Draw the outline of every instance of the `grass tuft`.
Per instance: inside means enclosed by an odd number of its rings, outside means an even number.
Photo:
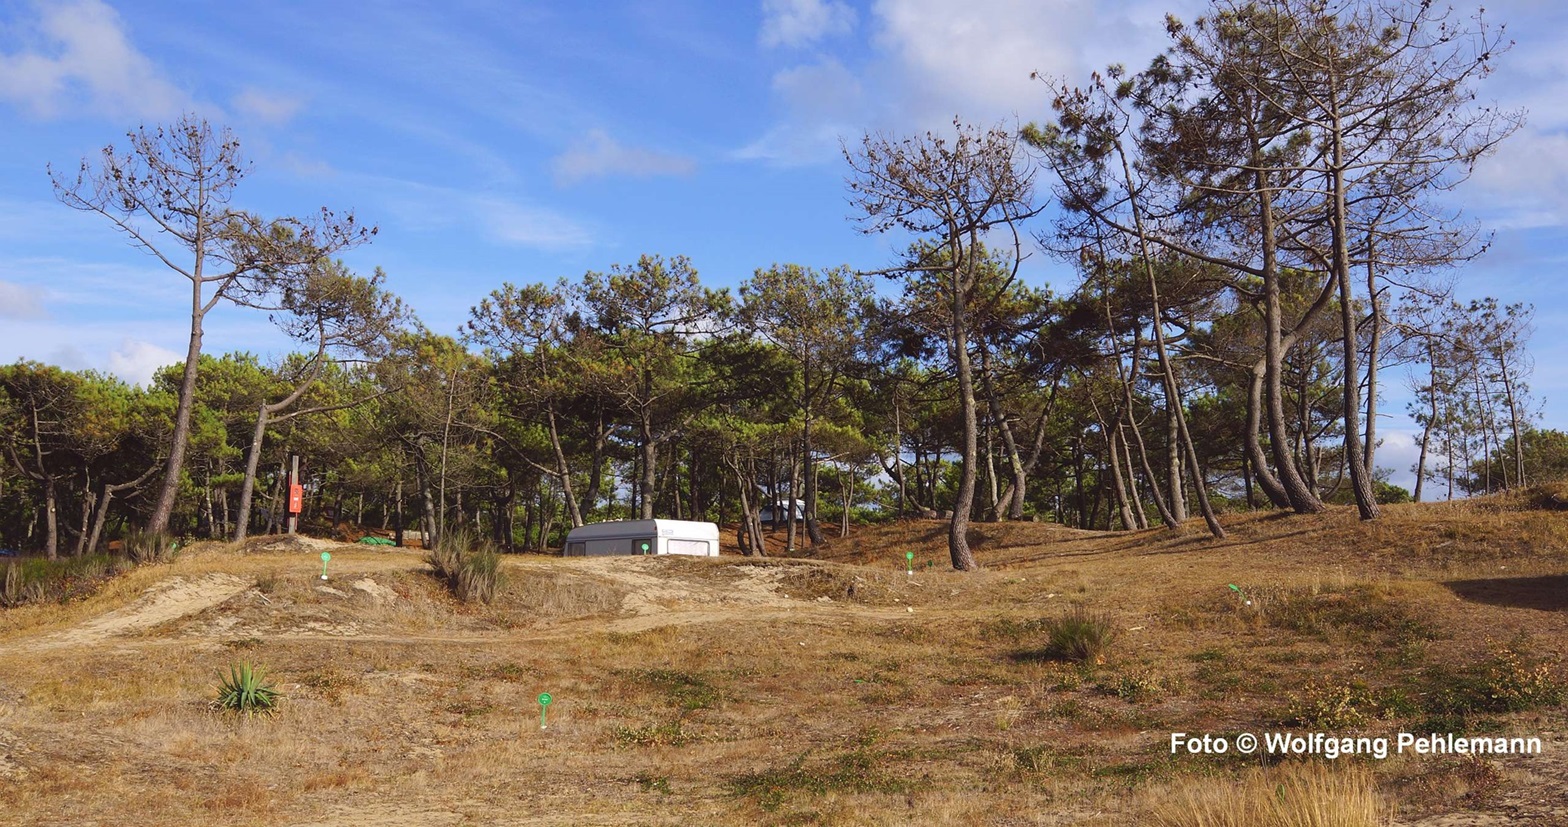
[[[1107,651],[1115,637],[1115,627],[1109,614],[1103,611],[1093,611],[1082,603],[1075,603],[1063,615],[1046,623],[1047,644],[1044,653],[1047,658],[1091,665],[1103,663]]]
[[[457,598],[465,602],[489,603],[493,600],[501,584],[499,557],[491,542],[459,527],[442,534],[427,555],[426,560]]]
[[[178,541],[166,534],[133,530],[126,535],[124,543],[125,552],[131,561],[139,565],[146,564],[164,563],[173,559],[179,547]]]
[[[1188,779],[1150,793],[1143,823],[1158,827],[1376,827],[1385,823],[1383,806],[1376,795],[1369,771],[1359,767],[1342,768],[1318,763],[1289,763],[1266,769],[1249,771],[1239,779],[1216,777]]]

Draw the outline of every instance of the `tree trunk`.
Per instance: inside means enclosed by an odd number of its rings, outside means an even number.
[[[986,501],[982,519],[989,522],[999,522],[1001,518],[998,513],[1000,496],[996,470],[995,455],[994,428],[991,420],[987,420],[984,428],[983,453],[985,460],[979,470],[984,472]]]
[[[980,348],[983,387],[987,396],[992,425],[1001,436],[1009,473],[1010,481],[999,496],[995,493],[996,484],[994,462],[992,466],[993,481],[992,486],[994,518],[998,521],[1005,519],[1013,520],[1022,519],[1022,497],[1014,494],[1021,494],[1026,482],[1026,474],[1012,427],[1003,410],[996,389],[989,348]],[[1002,508],[1004,502],[1007,506],[1005,513]]]
[[[58,560],[57,490],[55,480],[51,477],[45,476],[42,482],[45,499],[44,519],[45,523],[45,548],[47,559],[52,560]]]
[[[1131,451],[1123,428],[1119,427],[1118,432],[1120,442],[1128,480],[1128,491],[1131,501],[1132,510],[1136,528],[1141,530],[1150,527],[1141,500],[1136,472],[1133,466]]]
[[[1188,516],[1185,493],[1182,482],[1183,472],[1181,454],[1182,449],[1178,419],[1180,412],[1174,404],[1172,388],[1166,383],[1164,375],[1164,364],[1162,363],[1162,384],[1166,397],[1166,421],[1167,497],[1173,517],[1178,525],[1184,522]],[[1163,334],[1156,329],[1156,341],[1162,340]]]
[[[1113,489],[1119,517],[1124,530],[1131,530],[1137,528],[1133,516],[1120,461],[1121,452],[1118,446],[1119,438],[1119,430],[1106,428],[1102,425],[1106,437],[1105,441],[1114,485]]]
[[[269,405],[263,403],[259,409],[257,419],[248,453],[245,473],[243,477],[233,542],[238,543],[245,541],[248,531],[252,497],[265,432],[270,414]]]
[[[1376,479],[1375,453],[1377,445],[1376,426],[1378,403],[1378,381],[1382,328],[1382,315],[1379,294],[1376,288],[1372,236],[1369,231],[1367,239],[1367,284],[1371,316],[1370,321],[1371,330],[1369,346],[1367,372],[1365,435],[1364,439],[1365,469],[1368,479]]]
[[[1152,325],[1155,336],[1156,352],[1165,387],[1168,413],[1174,413],[1178,438],[1185,451],[1188,466],[1194,476],[1193,483],[1205,522],[1214,537],[1222,539],[1226,536],[1211,507],[1207,494],[1207,487],[1190,433],[1187,427],[1180,390],[1166,346],[1163,330],[1163,314],[1158,286],[1140,212],[1134,198],[1130,203],[1137,230],[1150,292]],[[1133,190],[1133,180],[1126,156],[1119,144],[1117,145],[1130,195]],[[1173,511],[1177,508],[1180,491],[1178,477],[1172,489]],[[1173,457],[1173,461],[1180,459],[1179,455]],[[1184,510],[1184,502],[1179,507]]]
[[[1290,508],[1292,503],[1283,485],[1270,469],[1262,447],[1259,432],[1262,416],[1263,390],[1266,365],[1264,360],[1260,360],[1252,368],[1248,391],[1247,412],[1247,423],[1244,435],[1245,450],[1249,465],[1258,486],[1274,506],[1281,509]],[[1251,507],[1251,495],[1249,486],[1249,507]]]
[[[568,515],[573,527],[581,527],[584,523],[581,510],[574,494],[571,482],[571,471],[564,452],[559,434],[556,416],[552,406],[547,409],[548,429],[557,470],[557,477],[562,487],[563,497],[568,508]]]
[[[963,271],[968,264],[956,242],[950,242],[952,270],[949,274],[950,316],[949,344],[957,378],[963,428],[961,450],[960,477],[949,528],[949,547],[952,566],[956,571],[977,571],[979,566],[968,544],[967,534],[974,501],[978,455],[978,420],[974,380],[969,351],[968,280]],[[973,254],[978,248],[978,241],[972,238],[969,249]]]
[[[134,480],[116,484],[107,484],[103,486],[101,495],[98,499],[97,512],[86,547],[86,552],[90,554],[94,552],[102,535],[102,531],[107,519],[109,508],[115,494],[125,490],[133,490],[146,482],[157,471],[159,466],[155,464],[147,469]]]
[[[181,380],[169,455],[166,460],[164,476],[154,508],[146,529],[150,534],[165,534],[174,508],[189,439],[190,427],[203,335],[203,322],[206,311],[202,298],[202,270],[204,255],[204,247],[199,237],[195,252],[195,268],[192,281],[192,306],[191,325],[187,352]]]
[[[598,492],[603,480],[604,451],[607,438],[602,422],[602,412],[595,423],[595,430],[590,454],[587,485],[582,493],[578,508],[579,516],[585,521],[592,513],[597,503]]]
[[[1515,468],[1515,484],[1520,487],[1526,486],[1523,442],[1525,436],[1521,431],[1517,400],[1512,377],[1505,357],[1499,355],[1499,373],[1504,385],[1505,401],[1509,411]]]
[[[95,497],[91,488],[90,476],[84,475],[84,484],[82,489],[80,523],[77,540],[72,555],[79,558],[84,554],[86,549]]]
[[[646,410],[640,418],[641,486],[640,519],[654,519],[654,505],[653,496],[656,480],[656,446],[653,439],[651,420]]]
[[[804,512],[806,532],[812,548],[816,548],[824,542],[824,538],[817,515],[818,485],[815,460],[811,440],[812,413],[808,407],[804,414],[802,446],[802,459],[804,478],[804,495],[805,505]]]
[[[1438,412],[1437,405],[1437,370],[1434,362],[1430,370],[1430,376],[1431,386],[1429,390],[1430,398],[1429,418],[1424,425],[1416,474],[1416,480],[1412,501],[1420,503],[1423,491],[1430,438],[1436,424]],[[1436,359],[1434,354],[1431,358]]]
[[[800,467],[798,459],[792,455],[788,465],[790,470],[788,492],[788,500],[784,505],[784,512],[787,525],[786,530],[786,556],[792,556],[797,549],[797,530],[796,505],[800,488]],[[778,512],[774,516],[777,521]]]
[[[898,487],[898,515],[903,516],[908,513],[908,501],[906,485],[906,477],[902,461],[902,436],[901,407],[895,384],[894,397],[894,420],[895,440],[893,446],[894,474]]]
[[[1362,438],[1360,418],[1360,374],[1357,364],[1359,353],[1357,330],[1349,270],[1348,229],[1348,213],[1344,175],[1344,152],[1339,120],[1336,115],[1331,133],[1333,207],[1331,225],[1334,248],[1332,258],[1333,277],[1338,281],[1344,362],[1342,373],[1345,426],[1345,458],[1360,518],[1364,520],[1376,519],[1380,512]]]
[[[1277,261],[1277,243],[1271,182],[1262,162],[1262,151],[1254,135],[1255,188],[1259,199],[1260,213],[1260,243],[1263,260],[1265,351],[1265,411],[1271,450],[1279,482],[1292,509],[1300,513],[1317,513],[1323,511],[1323,504],[1299,473],[1290,455],[1288,433],[1285,422],[1282,375],[1285,350],[1283,342],[1283,316],[1280,279]]]

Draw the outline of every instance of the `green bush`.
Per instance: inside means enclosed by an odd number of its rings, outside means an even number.
[[[262,668],[248,663],[231,664],[229,676],[220,678],[218,689],[217,706],[221,709],[247,715],[274,713],[281,698],[280,694],[266,678]]]
[[[65,601],[91,594],[105,581],[126,568],[125,562],[105,555],[89,555],[81,557],[64,557],[54,560],[38,557],[30,557],[6,562],[0,572],[0,608],[50,601]]]
[[[1457,669],[1439,669],[1429,675],[1429,691],[1428,710],[1436,715],[1463,718],[1470,715],[1512,713],[1559,706],[1565,701],[1565,687],[1553,677],[1550,668],[1505,646],[1486,659]]]

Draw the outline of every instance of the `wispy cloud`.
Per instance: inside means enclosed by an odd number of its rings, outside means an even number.
[[[595,129],[552,161],[552,167],[557,186],[568,186],[593,178],[616,176],[645,177],[665,175],[690,175],[697,166],[692,159],[682,156],[626,146],[616,141],[603,130]]]
[[[450,235],[475,231],[486,240],[499,244],[554,251],[585,247],[594,243],[594,236],[584,224],[565,214],[509,194],[483,193],[389,177],[345,175],[348,180],[372,197],[375,210],[388,218],[386,223],[406,233]]]
[[[808,46],[826,37],[847,34],[854,29],[857,14],[851,7],[837,0],[762,0],[763,19],[758,40],[765,47],[785,46],[798,48]]]
[[[117,117],[165,118],[185,109],[188,97],[169,81],[160,69],[133,45],[117,11],[98,0],[76,0],[72,2],[37,2],[37,18],[22,23],[20,28],[32,45],[13,54],[0,54],[0,99],[22,108],[38,118],[51,118],[80,111]]]
[[[302,110],[304,103],[302,98],[263,90],[252,87],[243,90],[232,98],[232,106],[237,113],[269,125],[283,125],[288,123]]]
[[[772,81],[773,92],[785,111],[785,117],[764,136],[735,152],[735,158],[761,160],[780,166],[796,166],[837,158],[841,138],[859,132],[864,126],[865,94],[860,80],[838,60],[826,58],[815,63],[792,67],[776,73]]]
[[[499,198],[486,197],[476,199],[469,205],[489,237],[498,243],[549,250],[558,250],[589,246],[594,239],[587,229],[576,222],[552,211]]]
[[[45,314],[42,302],[43,292],[39,287],[0,281],[0,319],[18,320],[43,318]]]

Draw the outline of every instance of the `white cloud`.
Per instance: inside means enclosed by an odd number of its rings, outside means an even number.
[[[969,0],[960,4],[945,0],[875,0],[868,15],[869,42],[844,51],[843,61],[824,56],[815,63],[776,74],[773,92],[782,109],[780,120],[757,140],[736,153],[739,157],[789,163],[831,162],[837,158],[837,136],[878,130],[894,134],[947,129],[953,118],[984,125],[1050,118],[1048,89],[1031,75],[1084,83],[1090,70],[1115,62],[1138,70],[1169,44],[1164,25],[1166,7],[1191,19],[1195,0],[1172,0],[1160,6],[1146,0]]]
[[[874,8],[880,26],[875,43],[890,56],[906,105],[924,125],[948,121],[956,114],[968,119],[992,120],[1016,114],[1026,117],[1042,111],[1047,102],[1044,88],[1030,74],[1073,78],[1081,68],[1078,54],[1095,19],[1096,9],[1085,0],[972,0],[958,5],[947,0],[879,0]]]
[[[602,130],[595,129],[552,161],[552,166],[556,183],[561,186],[568,186],[588,179],[616,175],[643,177],[662,175],[687,175],[695,171],[695,162],[685,157],[625,146],[617,142]]]
[[[38,287],[13,283],[0,280],[0,319],[18,320],[42,318],[46,315],[42,304],[43,291]]]
[[[785,166],[814,162],[837,157],[841,138],[858,133],[864,116],[865,96],[861,81],[840,62],[829,59],[780,71],[773,78],[772,87],[787,116],[763,137],[734,153],[738,158],[763,160]]]
[[[159,368],[183,362],[183,356],[171,350],[143,341],[127,338],[122,340],[118,348],[108,355],[108,370],[127,382],[144,386],[149,384],[154,374]]]
[[[852,8],[836,0],[762,0],[763,19],[758,41],[765,47],[803,47],[829,36],[848,34],[855,27],[856,15]]]
[[[84,352],[74,344],[62,344],[52,350],[47,358],[42,361],[66,370],[75,371],[85,370],[91,367],[90,361]]]
[[[297,97],[263,91],[252,87],[245,89],[233,97],[232,106],[239,113],[267,124],[280,125],[288,123],[303,107],[303,100]]]
[[[1419,433],[1391,428],[1379,428],[1377,435],[1380,442],[1375,451],[1374,458],[1377,468],[1389,470],[1388,482],[1413,492],[1415,481],[1414,466],[1418,463],[1420,451]],[[1429,456],[1427,461],[1432,462],[1434,458]]]
[[[470,206],[488,236],[498,243],[549,250],[557,250],[584,247],[592,243],[592,236],[583,226],[565,217],[545,209],[527,206],[503,198],[476,198]]]
[[[38,16],[27,31],[35,42],[35,49],[0,55],[0,98],[30,111],[34,116],[49,118],[83,109],[104,115],[158,118],[172,116],[185,107],[187,97],[166,79],[156,65],[131,44],[119,14],[99,0],[76,0],[72,2],[38,2]]]
[[[1489,225],[1502,229],[1526,229],[1550,226],[1561,226],[1568,222],[1568,134],[1541,132],[1527,126],[1504,141],[1494,155],[1479,162],[1471,183],[1475,188],[1475,201]]]

